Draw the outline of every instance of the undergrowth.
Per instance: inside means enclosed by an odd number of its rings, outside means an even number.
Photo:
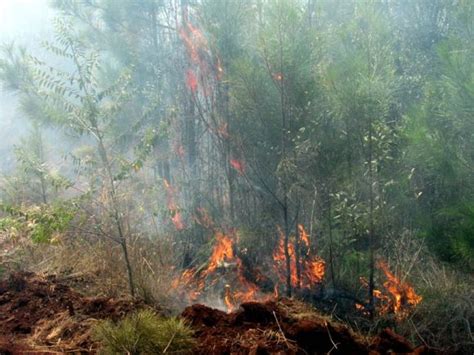
[[[94,335],[96,340],[101,343],[101,354],[148,354],[159,353],[180,354],[186,354],[190,353],[195,343],[192,329],[180,319],[174,318],[161,318],[157,314],[150,310],[143,310],[130,315],[117,323],[108,320],[102,321],[94,327]]]

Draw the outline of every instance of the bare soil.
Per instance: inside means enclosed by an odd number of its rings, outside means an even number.
[[[23,272],[12,273],[7,279],[0,282],[0,354],[33,353],[82,352],[94,352],[98,346],[92,341],[91,328],[97,320],[106,318],[117,320],[138,308],[143,307],[143,303],[124,299],[113,299],[105,297],[85,297],[73,290],[54,276],[41,276],[33,273]]]
[[[354,333],[346,326],[308,309],[308,306],[293,300],[283,299],[277,302],[269,301],[264,303],[252,302],[242,304],[239,310],[230,314],[201,305],[194,305],[186,308],[182,314],[194,327],[200,343],[195,350],[195,354],[331,354],[430,354],[435,353],[424,347],[416,348],[405,339],[389,329],[384,330],[379,336],[372,338],[366,338]]]
[[[277,301],[243,303],[238,310],[230,314],[198,304],[186,308],[181,315],[196,329],[197,345],[192,354],[372,354],[429,354],[434,353],[425,348],[415,348],[405,339],[388,329],[384,330],[379,336],[369,339],[353,332],[346,326],[317,313],[301,302],[285,299]],[[69,352],[78,353],[96,353],[100,345],[92,341],[92,328],[99,319],[119,320],[129,313],[146,306],[141,302],[128,299],[116,299],[104,297],[86,297],[69,287],[66,283],[56,276],[44,276],[26,272],[17,272],[0,282],[0,354],[53,354]]]

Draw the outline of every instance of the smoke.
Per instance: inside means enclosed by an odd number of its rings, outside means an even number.
[[[33,52],[40,52],[41,41],[52,36],[53,31],[52,26],[52,20],[55,14],[53,9],[49,8],[47,0],[4,0],[0,2],[0,44],[14,43],[20,46],[26,47]],[[30,126],[29,121],[20,113],[18,100],[15,95],[7,91],[0,85],[0,156],[3,158],[0,162],[0,173],[4,173],[10,171],[14,166],[13,146],[18,143],[20,138],[27,133]]]

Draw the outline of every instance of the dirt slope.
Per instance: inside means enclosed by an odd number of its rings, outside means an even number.
[[[332,354],[369,354],[373,355],[392,353],[417,354],[427,354],[432,353],[424,348],[415,348],[408,342],[388,329],[384,331],[377,337],[370,339],[365,339],[349,330],[349,328],[316,313],[300,302],[284,299],[278,302],[271,301],[263,303],[253,302],[242,304],[239,310],[230,314],[201,305],[194,305],[185,309],[182,315],[196,328],[199,344],[196,350],[196,354]]]
[[[114,319],[120,319],[126,314],[140,307],[141,303],[128,300],[118,300],[101,297],[92,298],[83,296],[62,283],[54,276],[47,277],[25,272],[10,274],[9,278],[0,282],[0,353],[25,353],[28,348],[31,353],[38,352],[44,354],[46,350],[57,351],[80,351],[89,352],[94,350],[96,346],[91,339],[91,326],[99,319],[109,318]]]
[[[354,333],[347,327],[317,313],[302,302],[284,299],[277,301],[243,303],[239,310],[230,314],[198,304],[186,308],[182,314],[196,330],[197,346],[192,353],[201,354],[368,354],[406,353],[429,354],[425,348],[414,349],[406,340],[389,330],[384,330],[378,337],[366,339]],[[23,272],[11,274],[8,278],[0,282],[0,354],[43,354],[63,352],[92,353],[97,351],[98,345],[92,341],[91,330],[97,320],[106,318],[116,320],[120,319],[130,312],[144,307],[144,303],[123,299],[115,299],[99,297],[85,297],[72,289],[55,276],[44,276]]]

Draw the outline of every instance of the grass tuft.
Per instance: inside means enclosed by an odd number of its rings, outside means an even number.
[[[195,343],[192,329],[185,324],[183,320],[172,318],[163,318],[159,316],[154,312],[150,310],[142,310],[128,316],[117,323],[108,320],[100,322],[94,329],[95,339],[101,343],[101,354],[151,354],[155,353],[182,354],[190,353]]]

